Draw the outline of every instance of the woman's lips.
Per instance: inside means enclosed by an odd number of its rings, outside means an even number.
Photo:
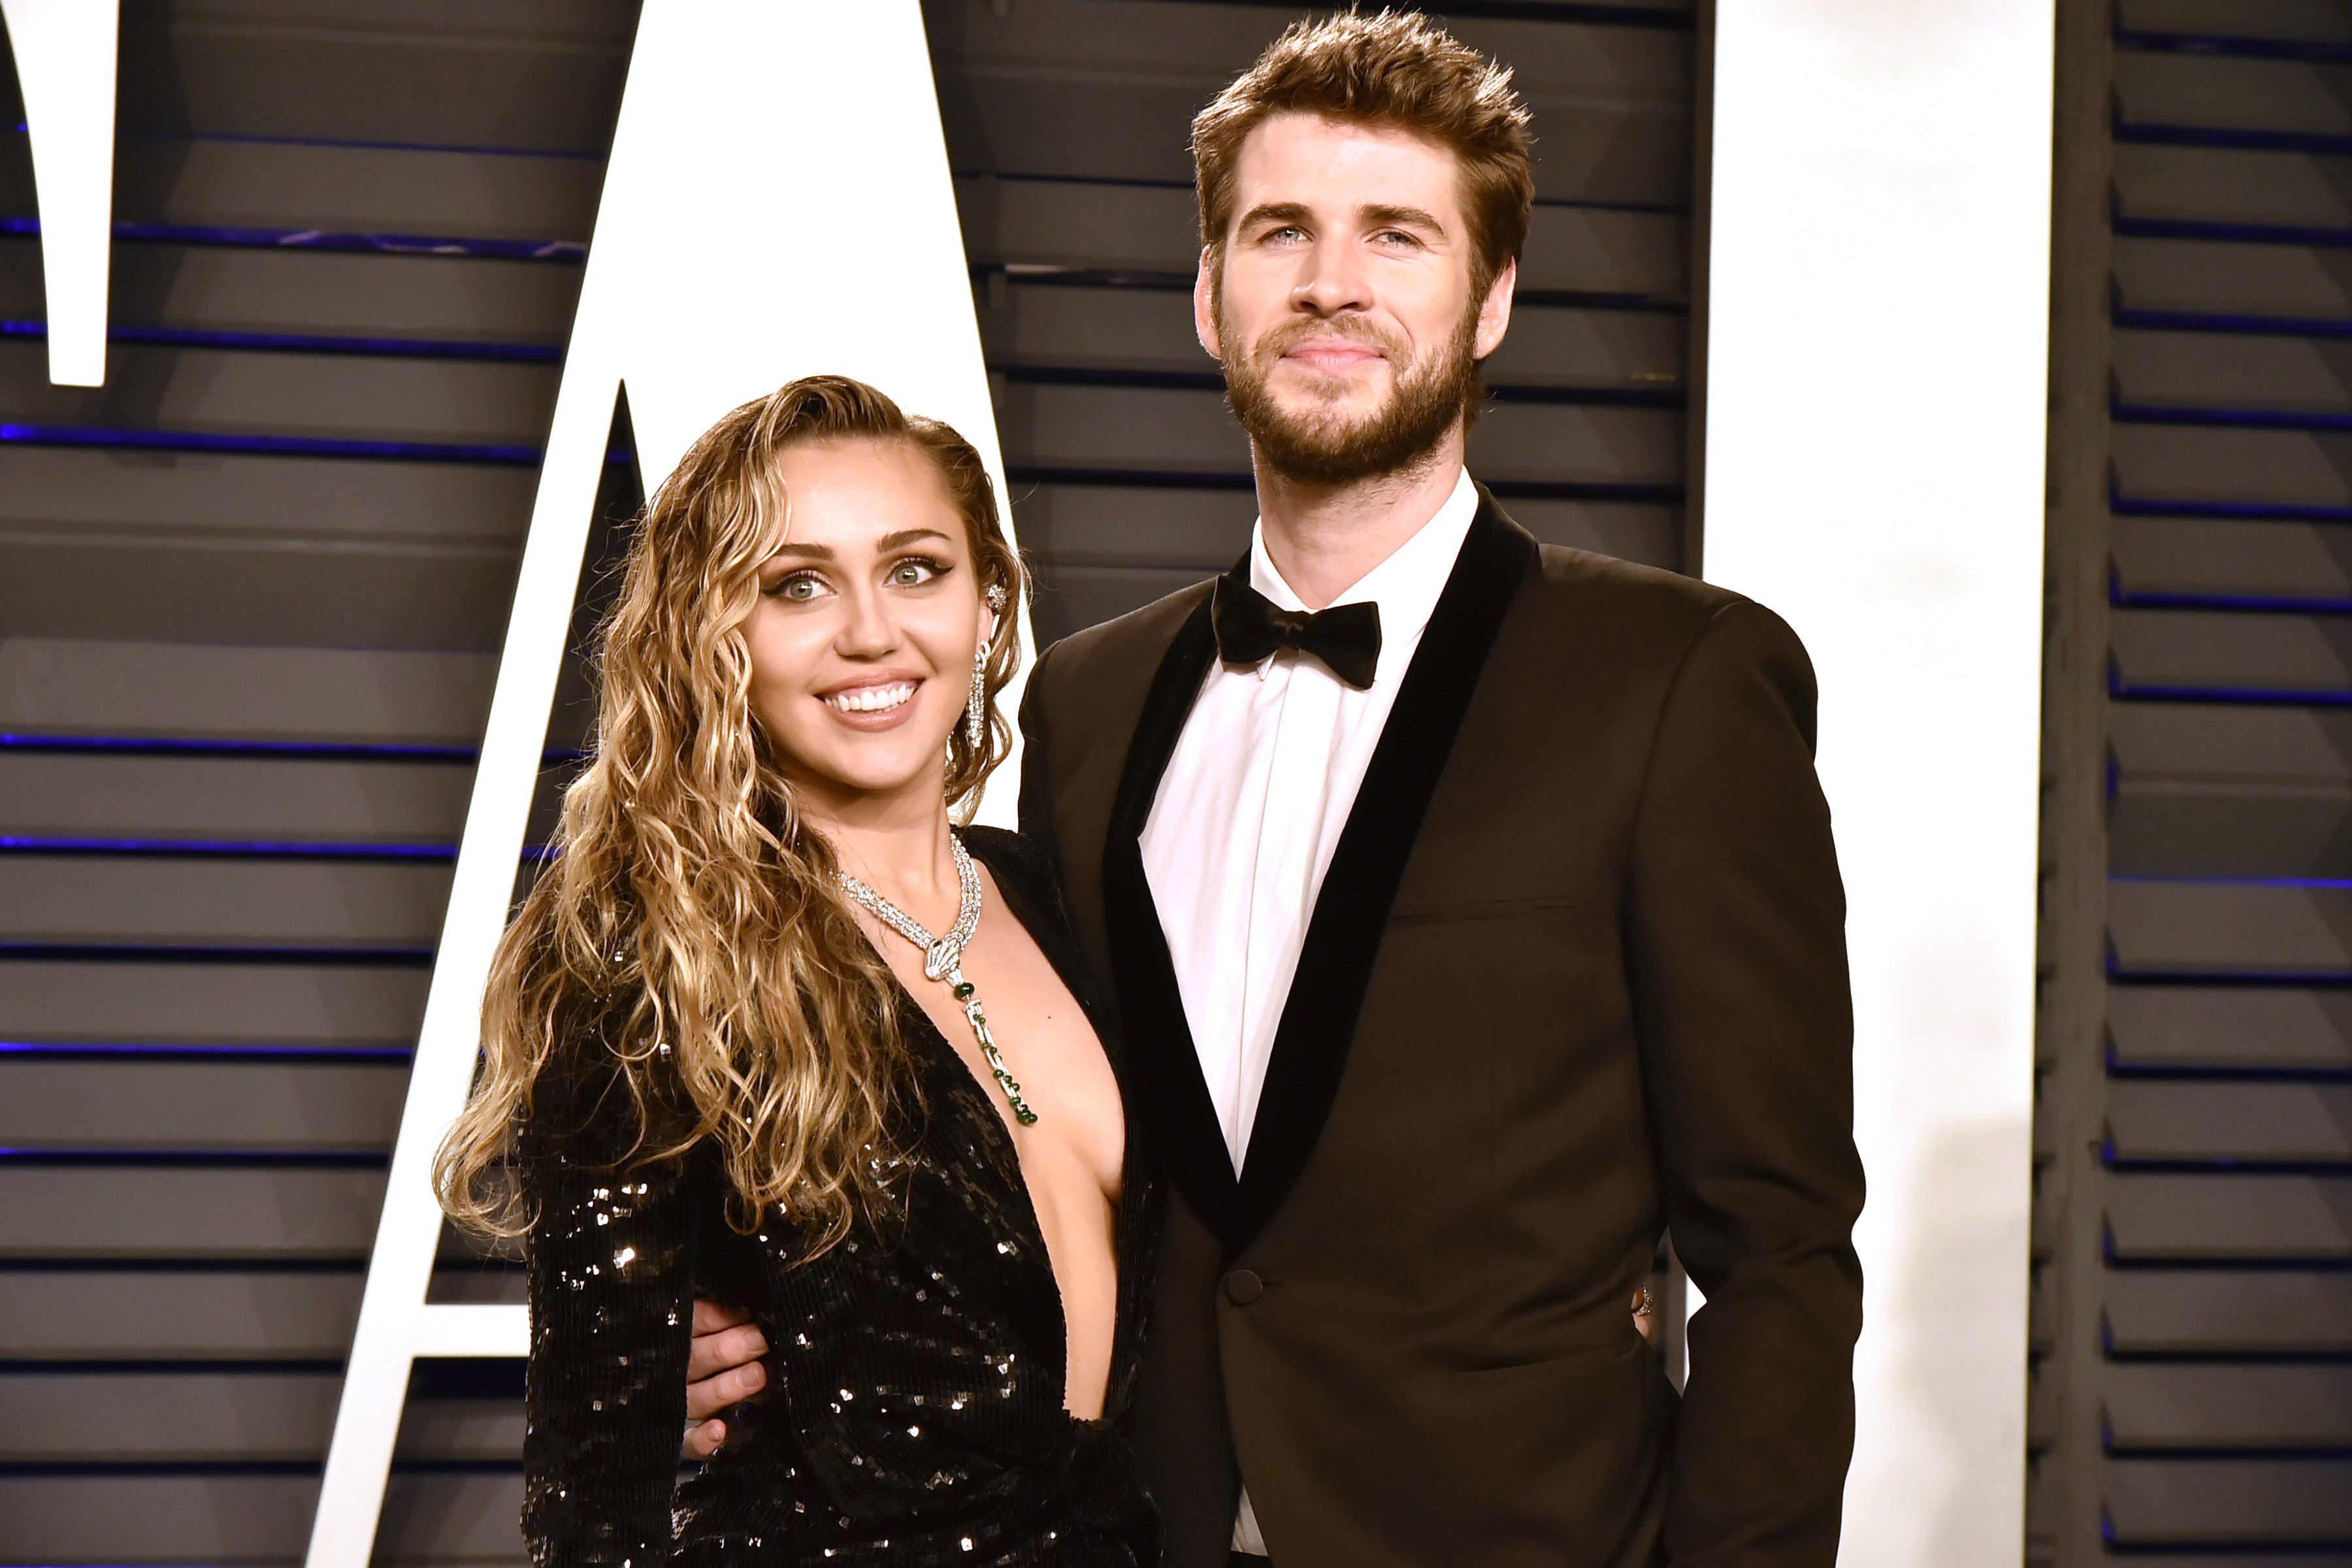
[[[819,698],[838,721],[856,730],[875,731],[891,729],[905,721],[914,712],[913,699],[921,682],[908,679],[851,686]]]

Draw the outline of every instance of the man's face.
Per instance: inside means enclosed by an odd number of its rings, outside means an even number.
[[[1204,347],[1223,363],[1231,404],[1263,458],[1286,478],[1339,484],[1397,470],[1424,458],[1455,427],[1476,388],[1475,364],[1499,344],[1507,322],[1515,268],[1507,266],[1481,300],[1471,298],[1474,250],[1460,195],[1457,159],[1451,150],[1407,132],[1285,113],[1253,131],[1236,160],[1234,220],[1219,256],[1204,250],[1195,294],[1196,326]]]

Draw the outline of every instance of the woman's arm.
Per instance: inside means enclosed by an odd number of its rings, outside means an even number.
[[[672,1548],[672,1506],[685,1403],[698,1188],[690,1159],[619,1172],[559,1152],[526,1162],[525,1184],[537,1217],[527,1245],[531,1335],[527,1380],[524,1531],[538,1565],[667,1563]]]

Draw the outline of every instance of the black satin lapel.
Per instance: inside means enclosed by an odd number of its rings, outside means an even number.
[[[1213,1230],[1228,1231],[1237,1190],[1229,1150],[1201,1071],[1167,942],[1143,868],[1139,840],[1160,784],[1216,648],[1207,596],[1173,638],[1146,698],[1116,795],[1105,846],[1102,874],[1106,935],[1130,1067],[1143,1103],[1142,1120],[1167,1177]]]
[[[1336,1097],[1389,914],[1412,847],[1507,610],[1539,555],[1534,540],[1509,520],[1482,488],[1479,510],[1400,688],[1321,886],[1276,1037],[1238,1186],[1238,1209],[1227,1236],[1237,1248],[1261,1230],[1305,1168]]]

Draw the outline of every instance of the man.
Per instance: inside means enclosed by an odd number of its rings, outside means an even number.
[[[1534,542],[1463,469],[1480,362],[1505,336],[1534,189],[1526,112],[1501,69],[1416,16],[1342,15],[1289,30],[1194,121],[1202,240],[1195,322],[1253,445],[1261,517],[1249,558],[1230,574],[1060,643],[1037,663],[1024,707],[1024,827],[1054,851],[1078,933],[1115,991],[1141,1117],[1174,1192],[1131,1430],[1164,1513],[1171,1568],[1270,1558],[1280,1568],[1549,1564],[1830,1565],[1853,1432],[1852,1359],[1862,1291],[1851,1235],[1864,1187],[1851,1133],[1851,1031],[1839,875],[1811,757],[1814,681],[1794,635],[1760,606],[1687,579]],[[1680,1404],[1625,1310],[1664,1226],[1704,1295]],[[757,1336],[746,1327],[699,1341],[698,1369],[742,1361]],[[748,1367],[697,1388],[706,1415],[757,1384]]]

